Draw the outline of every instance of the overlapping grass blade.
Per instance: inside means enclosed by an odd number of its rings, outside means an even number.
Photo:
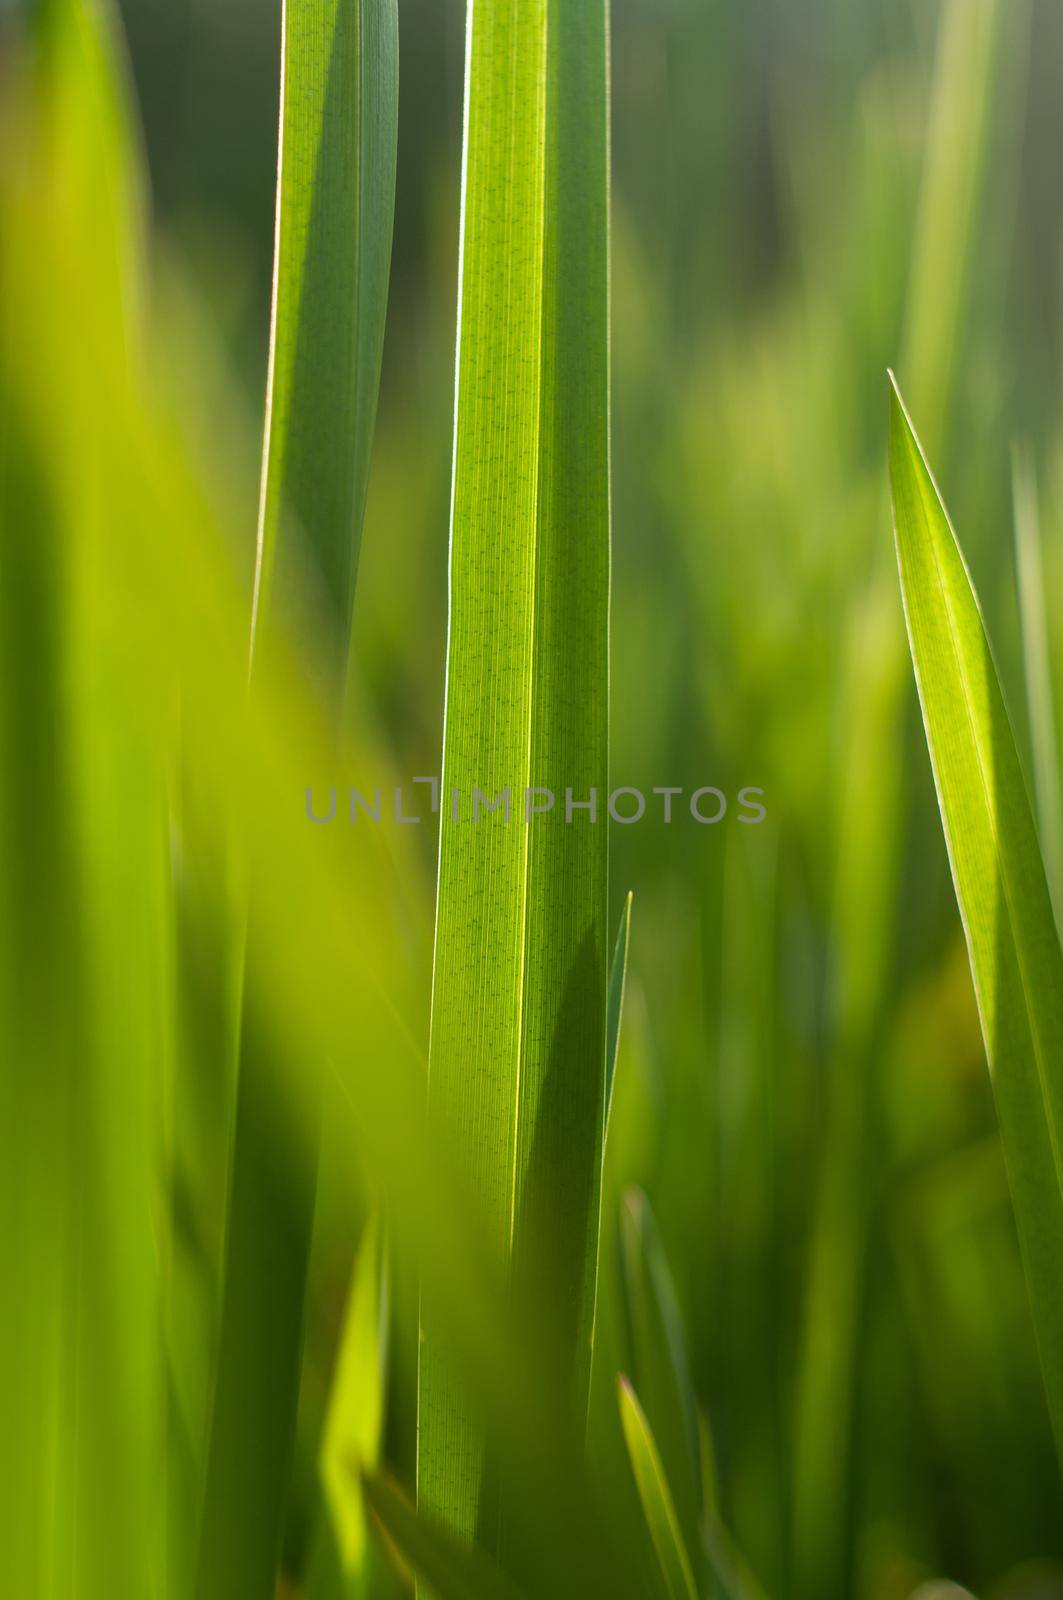
[[[231,548],[179,434],[160,410],[143,371],[127,371],[124,326],[95,278],[97,229],[101,262],[117,255],[109,215],[84,187],[77,210],[58,208],[52,190],[19,174],[20,206],[3,187],[3,254],[18,245],[20,271],[5,274],[3,389],[17,398],[27,450],[4,466],[51,459],[59,522],[74,555],[69,570],[92,576],[86,604],[98,626],[93,643],[128,670],[105,677],[115,714],[132,718],[144,740],[143,767],[168,780],[178,748],[203,810],[258,890],[257,1017],[277,1050],[277,1185],[318,1112],[321,1080],[335,1087],[335,1136],[385,1202],[398,1253],[420,1263],[439,1341],[450,1352],[470,1403],[491,1421],[496,1456],[526,1488],[518,1514],[538,1546],[542,1571],[529,1591],[576,1599],[600,1587],[620,1600],[640,1594],[587,1479],[580,1437],[568,1442],[536,1318],[513,1316],[446,1137],[427,1137],[421,995],[409,969],[409,926],[395,892],[394,846],[379,829],[308,829],[300,802],[307,773],[333,772],[341,787],[378,760],[372,749],[335,750],[334,723],[299,669],[303,642],[284,639],[256,659],[256,694],[247,696],[246,593],[232,569]],[[17,1518],[29,1505],[82,1561],[75,1586],[79,1595],[125,1593],[151,1593],[164,1564],[163,1476],[121,1436],[95,1459],[108,1469],[82,1478],[100,1515],[91,1530],[101,1578],[88,1574],[81,1519],[53,1527],[52,1512],[68,1509],[69,1436],[52,1379],[57,1346],[72,1358],[77,1348],[63,1320],[65,1262],[41,1270],[70,1215],[60,1207],[11,1252],[33,1312],[3,1331],[12,1387],[27,1383],[3,1457],[13,1484],[27,1460],[43,1469],[5,1508]],[[155,1205],[131,1209],[127,1223],[152,1247],[149,1284],[168,1283],[168,1173],[156,1166]],[[62,1199],[70,1173],[61,1141],[46,1151],[17,1120],[12,1142],[24,1155],[11,1175],[39,1174],[42,1200]],[[110,1363],[94,1372],[93,1412],[113,1431],[136,1365],[117,1373]],[[25,1593],[41,1588],[39,1522],[31,1519],[7,1547]],[[41,1015],[63,995],[57,1021],[66,1026],[72,968],[37,970]],[[140,902],[126,872],[111,872],[112,916],[119,921]],[[87,1254],[106,1312],[112,1268],[104,1241]],[[103,516],[80,517],[88,445]],[[42,1070],[32,1103],[39,1110],[54,1104],[58,1082]],[[128,1338],[150,1353],[162,1318],[152,1317],[153,1333],[131,1318]],[[83,1408],[78,1461],[92,1459],[94,1436]],[[53,317],[56,303],[86,311],[67,324]],[[220,906],[230,894],[222,873],[213,886]],[[129,1507],[144,1504],[143,1521],[128,1529]],[[243,1441],[249,1460],[260,1439],[250,1427]],[[50,1062],[53,1038],[40,1037],[41,1060]],[[108,1158],[121,1167],[122,1146],[111,1141]],[[271,1524],[262,1535],[274,1550],[278,1531]],[[121,1557],[109,1544],[126,1538]]]
[[[600,0],[480,0],[469,12],[456,436],[451,537],[451,589],[441,838],[429,1099],[438,1126],[461,1129],[460,1159],[471,1175],[499,1261],[514,1260],[521,1291],[551,1310],[558,1381],[571,1392],[574,1423],[585,1405],[591,1329],[606,1056],[606,834],[609,530],[606,6]],[[438,1357],[429,1297],[424,1298],[417,1487],[420,1502],[462,1535],[497,1540],[497,1513],[485,1484],[482,1437]],[[492,798],[508,791],[512,813],[469,814],[475,789]],[[555,809],[526,821],[525,791],[549,789]],[[566,815],[566,794],[585,808]]]
[[[394,0],[287,0],[284,11],[281,110],[273,312],[262,492],[252,631],[256,654],[267,648],[282,587],[297,586],[324,617],[322,692],[339,717],[380,369],[392,231],[397,129],[397,21]],[[278,1172],[277,1147],[284,1133],[282,1084],[273,1042],[261,1026],[255,887],[253,883],[220,1338],[197,1582],[200,1599],[236,1593],[270,1595],[276,1583],[298,1397],[304,1296],[313,1217],[314,1155],[303,1172]]]
[[[377,1475],[365,1480],[366,1501],[382,1532],[418,1576],[429,1583],[432,1594],[440,1600],[520,1600],[520,1592],[499,1568],[482,1551],[468,1546],[448,1530],[420,1515],[399,1488],[388,1477]]]
[[[890,462],[897,550],[909,638],[954,883],[966,937],[1057,1446],[1063,1455],[1063,1005],[1063,963],[1034,822],[1013,735],[980,611],[961,551],[895,384],[890,412]]]
[[[8,377],[26,401],[27,419],[40,429],[65,406],[72,437],[84,437],[99,414],[108,521],[71,529],[98,573],[103,643],[140,669],[123,680],[139,725],[151,735],[146,756],[156,770],[169,770],[179,702],[182,749],[197,776],[207,814],[238,816],[240,852],[259,888],[261,1018],[278,1047],[278,1182],[318,1110],[321,1080],[334,1087],[336,1136],[386,1203],[389,1225],[406,1260],[420,1255],[424,1293],[433,1302],[435,1329],[471,1402],[490,1421],[497,1455],[526,1488],[518,1513],[538,1545],[543,1570],[531,1591],[576,1599],[599,1585],[621,1600],[640,1593],[623,1565],[576,1448],[566,1448],[554,1372],[546,1366],[537,1319],[514,1316],[446,1136],[428,1136],[418,988],[410,973],[407,923],[395,893],[395,865],[381,829],[309,829],[297,803],[306,773],[335,768],[339,784],[356,781],[363,750],[336,753],[331,729],[297,668],[296,646],[278,647],[259,668],[258,694],[247,705],[245,593],[231,570],[228,547],[178,438],[159,421],[146,386],[122,380],[93,340],[71,342],[49,315],[56,298],[72,304],[84,283],[85,252],[64,248],[47,233],[51,196],[42,196],[41,236],[57,250],[20,278],[9,307],[12,321],[27,331]],[[106,1528],[126,1514],[122,1475],[137,1468],[116,1456]],[[47,1373],[62,1301],[41,1334],[39,1362]],[[158,1514],[144,1530],[149,1553],[164,1519]],[[102,1407],[113,1404],[113,1373],[98,1395]],[[91,393],[75,383],[76,372],[92,367]],[[159,1480],[140,1472],[143,1491],[159,1490]],[[97,1474],[95,1488],[110,1495],[108,1476]],[[110,1581],[85,1593],[113,1594]],[[50,1428],[46,1449],[62,1435]]]

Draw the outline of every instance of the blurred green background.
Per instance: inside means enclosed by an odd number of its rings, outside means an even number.
[[[614,568],[611,768],[615,784],[764,788],[769,821],[757,829],[651,821],[611,831],[612,898],[636,893],[628,992],[605,1213],[604,1318],[620,1296],[614,1237],[620,1194],[635,1184],[650,1198],[674,1281],[698,1401],[712,1427],[722,1517],[769,1595],[900,1600],[942,1575],[1000,1600],[1063,1597],[1063,1507],[974,1005],[903,636],[885,486],[886,366],[895,366],[967,551],[1021,739],[1030,726],[1014,564],[1013,447],[1031,462],[1044,549],[1044,602],[1053,661],[1063,641],[1063,428],[1061,418],[1063,7],[1038,0],[613,0]],[[150,187],[146,292],[153,349],[150,383],[209,516],[170,496],[168,560],[183,567],[182,516],[225,531],[237,620],[253,558],[272,251],[280,7],[264,0],[122,0],[121,11]],[[372,747],[354,766],[369,787],[377,748],[400,775],[436,772],[441,748],[465,21],[460,0],[400,0],[401,86],[397,219],[380,416],[359,580],[352,677]],[[186,874],[174,941],[197,998],[189,1014],[225,1058],[225,833],[168,745],[168,779],[183,795]],[[227,1109],[226,1077],[204,1070],[173,1169],[190,1214],[189,1283],[205,1260],[203,1294],[177,1283],[185,1390],[204,1394]],[[356,1191],[323,1206],[305,1380],[307,1418],[319,1416],[338,1337],[346,1273],[365,1202]],[[56,968],[77,969],[79,931],[65,957],[49,920],[71,869],[43,801],[30,815],[44,875],[10,873],[6,951],[9,1015],[20,993],[18,942],[40,938]],[[434,838],[422,827],[400,862],[412,973],[403,988],[414,1033],[427,1029]],[[17,789],[52,794],[47,739],[35,768],[18,730],[54,725],[47,681],[33,673],[8,680],[5,814],[13,831]],[[412,1268],[400,1266],[387,1458],[408,1483],[412,1464]],[[54,650],[20,601],[6,611],[8,664]],[[305,1559],[312,1495],[299,1480],[288,1543],[293,1575]],[[46,1065],[65,1049],[42,1022],[32,1041]],[[54,703],[76,723],[87,711],[57,689]],[[0,39],[15,40],[18,9],[3,8]],[[135,638],[115,673],[139,672]],[[294,754],[275,771],[305,783]]]

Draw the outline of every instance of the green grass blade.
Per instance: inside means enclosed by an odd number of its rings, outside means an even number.
[[[107,535],[111,419],[95,385],[129,385],[141,350],[142,236],[136,130],[111,6],[56,0],[28,11],[4,37],[0,118],[0,760],[0,1205],[0,1272],[5,1302],[0,1331],[0,1531],[6,1592],[29,1595],[76,1594],[86,1600],[151,1591],[159,1568],[157,1532],[167,1512],[160,1460],[166,1437],[157,1173],[163,1139],[164,1015],[169,916],[163,792],[148,752],[153,735],[134,714],[139,686],[109,635],[99,602],[100,571],[85,545]],[[48,383],[58,380],[61,406],[44,404]],[[80,364],[70,360],[71,328],[82,340]]]
[[[396,0],[284,0],[281,111],[273,301],[255,603],[256,625],[268,614],[272,582],[279,563],[286,578],[299,571],[304,544],[312,559],[316,596],[327,617],[341,683],[351,618],[381,368],[392,239],[397,145],[398,51]]]
[[[658,1559],[669,1600],[697,1600],[698,1591],[667,1480],[652,1432],[630,1383],[622,1376],[619,1381],[619,1400],[622,1425],[632,1470]]]
[[[554,1315],[557,1355],[577,1411],[586,1407],[606,1057],[606,833],[609,535],[608,419],[607,60],[605,0],[482,0],[469,11],[464,190],[443,797],[432,1018],[430,1097],[436,1126],[462,1129],[461,1155],[500,1260],[516,1259],[521,1280]],[[431,1304],[426,1299],[420,1381],[419,1501],[467,1536],[484,1514],[482,1441],[435,1355]],[[473,787],[492,797],[508,789],[513,814],[468,815]],[[553,789],[555,810],[525,825],[525,791]],[[598,822],[584,810],[565,818],[565,790],[581,802],[597,791]]]
[[[673,1496],[677,1515],[688,1547],[697,1549],[703,1500],[697,1406],[691,1378],[685,1336],[674,1286],[650,1204],[641,1190],[630,1190],[623,1198],[620,1223],[623,1274],[632,1376],[654,1435]]]
[[[556,1317],[560,1358],[571,1365],[574,1407],[585,1415],[590,1374],[607,1048],[608,915],[607,870],[610,513],[609,428],[608,0],[550,0],[548,10],[539,502],[529,783],[584,800],[596,791],[600,812],[594,825],[553,813],[528,832],[522,1029],[514,1197],[515,1255],[532,1268],[534,1296],[550,1295]]]
[[[325,619],[325,696],[338,714],[342,691],[381,360],[392,230],[397,132],[397,20],[394,0],[287,0],[284,11],[274,290],[261,512],[252,629],[255,645],[279,608],[280,582],[313,594]],[[284,1141],[283,1072],[261,1020],[260,941],[252,890],[220,1338],[197,1577],[199,1600],[232,1595],[273,1595],[279,1565],[298,1399],[304,1299],[314,1208],[314,1151],[307,1151],[305,1171],[280,1171],[276,1152]]]
[[[256,659],[257,694],[247,695],[246,593],[232,569],[231,549],[177,430],[160,416],[149,385],[124,369],[122,328],[101,313],[95,241],[102,214],[82,182],[77,226],[55,233],[56,197],[31,168],[18,168],[28,236],[18,253],[25,270],[4,275],[3,389],[17,395],[28,447],[3,468],[50,462],[75,565],[92,578],[88,600],[109,658],[116,716],[135,718],[147,741],[146,766],[167,783],[179,762],[194,779],[202,816],[257,887],[258,946],[254,1015],[275,1045],[283,1098],[275,1172],[278,1184],[320,1097],[322,1079],[335,1088],[336,1138],[385,1205],[399,1260],[419,1260],[437,1328],[473,1403],[491,1420],[493,1445],[527,1490],[516,1510],[538,1546],[542,1571],[527,1591],[565,1599],[603,1590],[620,1600],[642,1593],[621,1559],[578,1448],[566,1449],[555,1386],[545,1372],[535,1325],[515,1318],[445,1146],[427,1136],[421,999],[407,918],[395,890],[397,838],[380,829],[308,829],[299,801],[308,773],[334,773],[341,788],[378,766],[373,744],[337,750],[327,714],[299,671],[300,648],[284,644]],[[50,1380],[56,1345],[74,1356],[77,1344],[63,1315],[62,1263],[48,1253],[56,1232],[41,1214],[12,1251],[27,1301],[4,1336],[4,1353],[32,1340],[30,1376],[3,1455],[20,1490],[6,1508],[17,1519],[29,1500],[71,1553],[85,1525],[65,1515],[71,1453]],[[110,1503],[92,1530],[92,1547],[107,1559],[100,1583],[62,1568],[64,1592],[114,1595],[151,1594],[167,1534],[160,1472],[101,1451],[88,1487]],[[74,972],[65,938],[39,972],[27,945],[15,979],[30,978],[18,1000],[65,1028]],[[61,1140],[46,1152],[17,1114],[11,1122],[21,1159],[3,1183],[15,1211],[28,1200],[17,1184],[27,1167],[42,1177],[41,1199],[64,1193],[73,1172]],[[130,1216],[129,1225],[151,1237],[158,1269],[166,1272],[169,1170],[154,1169],[154,1205]],[[30,1101],[45,1111],[64,1083],[46,1064],[79,1062],[42,1034]],[[34,1564],[39,1524],[30,1520],[6,1547],[26,1594],[48,1584]],[[71,924],[70,878],[61,829],[49,826],[39,854]],[[138,926],[121,839],[106,862],[114,919]],[[6,838],[9,805],[39,828],[53,817],[35,783],[0,796]],[[110,1427],[122,1383],[109,1365],[91,1371],[93,1405]],[[50,678],[11,671],[7,689],[19,688],[20,719],[32,714]],[[0,160],[0,261],[18,242],[6,193],[11,163]],[[17,857],[31,918],[50,921],[51,902],[31,905],[36,854]],[[33,627],[32,596],[17,588],[1,607]],[[207,884],[227,919],[231,885],[221,869]],[[85,451],[92,457],[95,514],[84,520]],[[65,802],[70,788],[41,768],[40,790]],[[95,1444],[82,1407],[79,1456],[92,1460]],[[133,1570],[134,1545],[157,1557],[147,1575]],[[116,241],[103,225],[98,257],[114,262]],[[115,1263],[94,1249],[101,1293]],[[243,1440],[250,1470],[260,1438],[249,1428]],[[32,541],[42,524],[21,514],[17,526]],[[127,1527],[143,1491],[151,1514]],[[266,1329],[256,1327],[244,1351],[251,1360]],[[33,747],[13,728],[24,769]],[[78,309],[68,322],[53,316],[56,304]],[[6,966],[0,998],[6,1025],[9,988]],[[122,1164],[125,1147],[110,1140],[110,1159]],[[126,1124],[126,1139],[142,1137],[140,1119]],[[61,719],[47,716],[39,726],[48,737]],[[92,1198],[84,1193],[75,1220],[82,1223]],[[77,806],[63,804],[64,822],[74,823]],[[82,702],[46,696],[44,707]],[[7,1372],[12,1388],[24,1378],[17,1366]],[[43,538],[34,556],[57,554]]]
[[[999,38],[1004,9],[997,0],[948,0],[941,13],[916,238],[907,303],[903,371],[920,414],[927,416],[926,435],[932,449],[939,448],[946,432],[956,356],[971,281],[972,242],[991,126],[993,77],[1002,53]]]
[[[1017,447],[1013,453],[1013,495],[1019,604],[1034,767],[1034,784],[1040,837],[1058,925],[1063,908],[1063,804],[1045,598],[1041,523],[1035,469],[1028,453]]]
[[[364,1490],[367,1503],[380,1528],[401,1555],[430,1586],[432,1594],[440,1600],[520,1600],[520,1592],[492,1561],[478,1549],[469,1548],[451,1533],[420,1515],[399,1488],[387,1477],[378,1475],[365,1479]]]
[[[844,749],[833,930],[837,1018],[825,1152],[806,1290],[796,1425],[798,1467],[793,1476],[795,1560],[798,1592],[809,1600],[851,1585],[851,1492],[859,1433],[854,1423],[863,1354],[861,1310],[870,1272],[870,1185],[874,1182],[868,1154],[879,1148],[875,1055],[882,1009],[888,1004],[897,948],[897,878],[901,869],[906,675],[902,634],[897,620],[885,537],[869,592],[850,612],[843,683]],[[1013,48],[1021,6],[1003,7],[999,0],[947,0],[935,13],[935,43],[918,204],[905,297],[902,368],[934,450],[944,445],[956,397],[959,353],[978,254],[978,228],[998,105],[998,61]]]
[[[365,1588],[369,1550],[365,1514],[357,1474],[375,1469],[379,1463],[383,1433],[387,1377],[389,1300],[387,1261],[378,1218],[373,1217],[367,1225],[358,1253],[322,1440],[321,1475],[341,1565],[348,1582]]]
[[[891,394],[890,458],[896,540],[908,632],[951,867],[965,933],[995,1097],[1057,1447],[1063,1452],[1063,1071],[1063,964],[1034,821],[1009,721],[977,600],[958,544],[895,384]]]

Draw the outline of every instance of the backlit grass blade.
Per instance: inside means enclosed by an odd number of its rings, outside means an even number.
[[[976,596],[950,522],[895,385],[891,391],[890,462],[897,550],[910,644],[951,866],[969,953],[1057,1446],[1063,1453],[1063,963],[1034,822],[1012,732]]]
[[[720,1518],[713,1491],[706,1487],[701,1522],[691,1531],[685,1529],[673,1495],[674,1481],[662,1456],[657,1435],[628,1377],[619,1377],[620,1422],[626,1449],[665,1589],[670,1598],[705,1593],[717,1600],[763,1600],[762,1590]],[[705,1448],[711,1461],[711,1446],[705,1438]],[[680,1472],[686,1472],[685,1464],[678,1462]]]
[[[619,1400],[622,1426],[632,1469],[669,1600],[697,1600],[698,1593],[690,1560],[683,1538],[669,1486],[652,1432],[633,1389],[622,1376],[619,1381]]]
[[[387,1260],[378,1219],[374,1216],[367,1225],[358,1253],[322,1438],[321,1476],[339,1560],[351,1596],[368,1593],[369,1537],[358,1474],[378,1468],[383,1435],[387,1377],[389,1298]]]
[[[252,640],[257,651],[291,585],[323,615],[324,694],[339,717],[381,359],[392,232],[397,130],[397,23],[395,0],[286,0],[283,14],[281,112],[272,330]],[[315,1153],[309,1150],[305,1171],[280,1172],[276,1150],[286,1134],[277,1047],[261,1024],[260,937],[252,884],[220,1341],[197,1578],[197,1596],[273,1595],[279,1563],[299,1389],[304,1294],[313,1218]]]
[[[275,1154],[278,1181],[318,1103],[321,1080],[335,1086],[335,1134],[351,1168],[385,1199],[398,1260],[419,1260],[438,1331],[480,1412],[491,1419],[495,1450],[526,1490],[515,1510],[537,1542],[541,1571],[527,1592],[575,1599],[600,1590],[622,1600],[643,1594],[625,1566],[577,1448],[567,1450],[535,1320],[516,1319],[485,1249],[462,1180],[439,1140],[427,1138],[421,992],[410,970],[408,921],[398,901],[393,853],[381,829],[310,829],[300,803],[307,772],[334,772],[341,788],[374,769],[376,756],[361,743],[337,753],[328,719],[299,672],[300,649],[283,641],[256,661],[257,694],[247,699],[246,593],[232,570],[231,548],[177,431],[162,417],[141,371],[132,380],[123,361],[123,330],[99,289],[103,263],[116,260],[116,242],[88,184],[74,186],[80,204],[58,231],[55,195],[33,162],[12,172],[5,143],[0,161],[0,254],[4,275],[1,390],[16,400],[26,449],[3,459],[4,472],[52,460],[62,533],[75,555],[70,568],[93,576],[86,606],[98,626],[93,640],[119,670],[106,674],[116,715],[134,718],[146,745],[137,775],[172,773],[176,752],[195,781],[201,809],[233,848],[228,818],[238,818],[240,856],[256,886],[260,937],[256,1017],[277,1046],[283,1137]],[[108,1341],[109,1362],[90,1371],[92,1411],[57,1411],[53,1364],[62,1352],[64,1379],[78,1353],[59,1256],[67,1221],[83,1227],[94,1201],[86,1191],[70,1216],[66,1135],[84,1141],[86,1122],[66,1120],[52,1143],[36,1138],[22,1111],[47,1116],[82,1063],[64,1041],[75,1012],[66,938],[41,968],[30,942],[0,991],[6,1039],[10,988],[31,1027],[55,1022],[35,1039],[29,1100],[14,1104],[1,1180],[13,1215],[30,1198],[19,1182],[27,1172],[50,1209],[35,1216],[6,1254],[27,1294],[0,1329],[7,1383],[18,1398],[5,1435],[5,1548],[17,1593],[48,1592],[49,1550],[40,1548],[41,1525],[82,1562],[63,1590],[80,1596],[149,1595],[160,1589],[166,1522],[159,1454],[96,1450],[93,1420],[112,1430],[125,1413],[135,1368],[121,1365],[127,1338],[141,1354],[152,1350],[162,1318],[128,1320],[124,1337]],[[82,879],[36,786],[0,795],[7,844],[8,806],[16,807],[15,851],[28,918],[10,932],[73,928],[69,882]],[[155,1164],[152,1203],[125,1219],[150,1246],[150,1274],[168,1274],[168,1170]],[[142,888],[125,866],[124,810],[107,860],[113,919],[136,929]],[[24,765],[37,750],[19,734],[59,665],[41,648],[42,673],[27,684],[12,667],[6,688],[21,690],[17,747]],[[117,1231],[85,1256],[111,1321]],[[94,1465],[81,1482],[104,1514],[93,1524],[65,1513],[76,1458]],[[18,527],[36,556],[57,554],[44,540],[20,490]],[[36,593],[4,590],[4,649],[9,611],[34,626]],[[125,1141],[143,1138],[143,1122],[132,1117],[106,1157],[117,1175],[126,1167]],[[89,447],[103,515],[80,518]],[[42,767],[41,783],[75,823],[68,786]],[[98,175],[94,145],[82,136],[75,149]],[[221,914],[231,893],[220,869],[213,885]],[[261,1436],[249,1427],[244,1440],[249,1471]],[[268,1328],[257,1327],[244,1350],[251,1356]],[[53,316],[56,304],[78,310],[68,323]],[[29,831],[48,826],[28,860]],[[61,719],[37,725],[49,740]],[[10,639],[15,665],[25,634]],[[13,1053],[4,1074],[28,1059]],[[47,693],[46,712],[65,703]]]
[[[606,1058],[606,825],[609,565],[607,151],[606,0],[478,0],[469,10],[456,436],[452,516],[447,694],[429,1096],[436,1126],[459,1129],[461,1152],[501,1261],[515,1260],[519,1285],[552,1315],[559,1380],[571,1391],[574,1421],[586,1408]],[[482,1439],[437,1357],[430,1299],[424,1299],[417,1484],[420,1502],[461,1533],[496,1541],[484,1484]],[[470,813],[475,789],[493,798],[508,791],[512,811]],[[543,808],[550,790],[554,809],[527,819],[526,799]]]

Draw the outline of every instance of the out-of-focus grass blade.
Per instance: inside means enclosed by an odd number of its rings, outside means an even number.
[[[797,1592],[806,1600],[851,1586],[851,1498],[861,1351],[861,1309],[868,1279],[871,1152],[877,1148],[875,1054],[896,951],[896,885],[900,871],[904,781],[904,648],[894,608],[886,540],[866,598],[852,610],[844,672],[845,757],[835,875],[836,1029],[823,1168],[807,1284],[795,1412],[794,1539]],[[968,303],[990,131],[999,100],[994,91],[1002,33],[1020,28],[1022,7],[993,0],[948,0],[939,8],[918,209],[905,302],[902,365],[934,450],[945,437],[956,386],[956,356]]]
[[[589,1367],[606,1057],[606,832],[609,534],[608,416],[607,51],[605,0],[479,0],[469,11],[456,435],[451,540],[451,598],[430,1073],[432,1115],[462,1130],[466,1162],[501,1261],[513,1258],[518,1284],[554,1318],[553,1350],[582,1426]],[[490,1547],[494,1514],[484,1487],[482,1438],[437,1356],[431,1299],[425,1296],[419,1395],[418,1492],[420,1503],[467,1536],[480,1524]],[[508,790],[513,813],[468,814],[474,788],[493,798]],[[554,791],[554,810],[525,822],[527,789]],[[566,814],[566,793],[584,809]]]
[[[604,1136],[607,1137],[612,1104],[612,1097],[623,1012],[633,900],[633,893],[629,892],[625,902],[613,955],[608,992]]]
[[[623,1276],[628,1322],[630,1372],[658,1446],[687,1548],[696,1549],[699,1542],[703,1494],[700,1473],[700,1446],[697,1411],[680,1312],[669,1268],[649,1202],[640,1190],[632,1189],[623,1197],[620,1222]]]
[[[661,1459],[651,1430],[634,1391],[626,1378],[619,1378],[619,1400],[622,1425],[632,1470],[658,1559],[669,1600],[697,1600],[698,1590]]]
[[[285,589],[293,585],[324,614],[325,698],[339,716],[382,352],[392,231],[397,131],[397,20],[394,0],[286,0],[283,13],[281,113],[271,346],[252,641],[259,653]],[[199,1600],[238,1594],[272,1596],[279,1562],[298,1397],[304,1296],[313,1217],[313,1153],[308,1171],[279,1174],[275,1150],[284,1127],[275,1046],[262,1030],[256,974],[260,944],[252,887],[220,1342],[197,1578]]]
[[[903,370],[920,414],[927,417],[925,434],[932,449],[940,448],[946,427],[956,351],[970,283],[971,237],[976,218],[992,109],[992,77],[1000,55],[998,35],[1004,10],[999,0],[948,0],[941,13],[916,239],[908,297]]]
[[[994,1090],[1057,1447],[1063,1455],[1063,1157],[1063,963],[1034,822],[1009,720],[976,597],[956,538],[895,384],[891,390],[890,463],[897,551],[910,645],[955,887],[963,923]]]
[[[719,1600],[763,1600],[763,1590],[750,1568],[744,1554],[737,1546],[729,1530],[722,1521],[719,1509],[715,1454],[707,1419],[699,1408],[698,1418],[700,1466],[703,1498],[702,1515],[702,1544],[707,1562],[712,1594]]]
[[[1013,497],[1019,602],[1034,769],[1034,782],[1040,838],[1058,926],[1063,912],[1063,807],[1044,587],[1044,569],[1037,485],[1032,459],[1026,450],[1016,446],[1013,455]]]
[[[148,754],[154,731],[137,715],[134,676],[98,626],[107,579],[87,549],[107,528],[104,460],[112,447],[95,384],[126,386],[139,352],[140,223],[135,134],[109,7],[57,0],[25,17],[25,53],[16,24],[0,53],[0,761],[0,1205],[0,1268],[5,1306],[0,1329],[0,1531],[6,1591],[27,1595],[151,1593],[164,1508],[159,1459],[165,1440],[156,1172],[161,1148],[167,903],[162,791]],[[81,364],[63,358],[44,375],[49,337],[65,342],[64,319],[84,332]],[[48,335],[23,310],[29,294],[48,307]],[[63,404],[48,408],[50,383],[59,380]],[[76,261],[76,279],[65,282],[64,260]]]
[[[396,0],[284,0],[274,288],[255,605],[256,624],[268,613],[270,589],[279,563],[284,578],[301,565],[300,546],[312,556],[315,596],[327,616],[340,684],[351,619],[379,387],[392,242],[397,142],[398,49]]]
[[[379,1220],[374,1216],[367,1225],[358,1253],[323,1433],[321,1471],[327,1505],[341,1565],[352,1594],[366,1592],[369,1544],[359,1476],[378,1467],[383,1430],[387,1372],[389,1299],[387,1265]]]
[[[382,1532],[420,1577],[429,1583],[432,1594],[440,1600],[520,1600],[520,1592],[498,1567],[481,1551],[470,1547],[444,1528],[426,1519],[388,1477],[379,1475],[366,1478],[364,1485],[365,1499]]]

